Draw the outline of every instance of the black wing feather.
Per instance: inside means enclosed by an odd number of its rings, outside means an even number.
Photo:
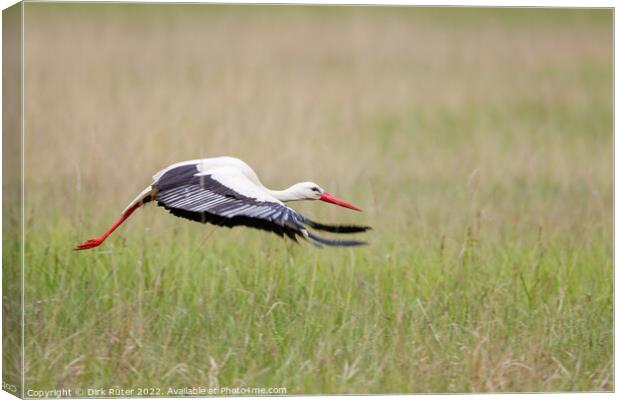
[[[308,226],[314,229],[328,232],[337,233],[358,233],[373,229],[368,226],[344,225],[330,225],[321,223],[311,220],[306,217],[305,221]]]

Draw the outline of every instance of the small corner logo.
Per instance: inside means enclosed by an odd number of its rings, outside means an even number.
[[[11,393],[15,393],[17,392],[17,388],[16,385],[10,384],[3,381],[2,384],[2,389]]]

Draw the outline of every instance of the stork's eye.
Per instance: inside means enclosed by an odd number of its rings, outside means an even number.
[[[313,187],[311,190],[315,192],[320,192],[320,189],[317,187]]]

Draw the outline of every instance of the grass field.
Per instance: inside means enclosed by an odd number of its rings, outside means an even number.
[[[460,9],[163,5],[80,5],[27,3],[25,35],[26,179],[25,349],[26,389],[159,387],[165,395],[169,387],[285,387],[288,394],[613,390],[612,137],[612,10]],[[293,204],[296,209],[320,221],[372,225],[368,247],[351,249],[315,249],[251,229],[218,229],[177,219],[153,205],[140,211],[99,249],[77,253],[71,247],[107,228],[156,171],[175,161],[228,154],[247,160],[268,187],[280,188],[308,179],[364,208],[363,214],[324,204]],[[5,238],[5,249],[17,249],[18,241]]]

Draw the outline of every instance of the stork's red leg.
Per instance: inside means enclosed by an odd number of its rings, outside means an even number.
[[[93,248],[98,246],[102,244],[109,235],[119,226],[138,208],[142,205],[142,202],[139,202],[134,205],[125,211],[119,220],[114,223],[105,233],[98,237],[92,238],[76,246],[74,250],[83,250]]]

